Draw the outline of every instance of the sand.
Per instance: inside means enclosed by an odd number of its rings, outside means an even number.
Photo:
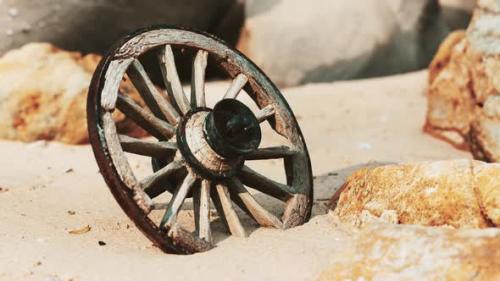
[[[425,91],[427,72],[417,72],[408,74],[367,80],[308,85],[283,91],[298,118],[311,155],[314,174],[318,176],[315,181],[316,200],[312,220],[304,225],[284,232],[270,229],[252,229],[249,238],[233,238],[218,233],[218,246],[209,252],[187,256],[168,255],[155,248],[133,225],[114,201],[99,173],[90,146],[70,146],[54,143],[39,142],[28,144],[0,141],[0,207],[0,280],[143,280],[152,279],[175,280],[315,280],[321,271],[336,258],[340,248],[353,246],[348,230],[334,228],[326,211],[325,203],[347,175],[360,166],[379,163],[462,158],[471,158],[468,153],[454,149],[449,145],[422,133],[421,127],[424,121],[426,106]],[[208,92],[222,92],[228,83],[217,82],[209,84]],[[68,230],[81,228],[88,224],[92,229],[84,234],[69,234]],[[277,172],[276,165],[264,164],[259,168]],[[137,160],[135,166],[145,167],[144,161]]]

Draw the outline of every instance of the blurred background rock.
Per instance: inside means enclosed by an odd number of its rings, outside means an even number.
[[[64,49],[86,53],[102,53],[119,38],[130,32],[146,26],[158,24],[176,25],[195,28],[215,34],[240,49],[258,64],[279,86],[291,86],[312,82],[323,82],[385,75],[425,68],[434,54],[439,43],[452,30],[466,27],[474,4],[474,0],[416,0],[412,1],[396,0],[365,1],[361,0],[321,0],[311,1],[289,0],[142,0],[37,0],[0,0],[0,54],[28,43],[39,41],[52,43]]]

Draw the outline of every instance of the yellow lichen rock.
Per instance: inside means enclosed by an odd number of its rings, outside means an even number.
[[[350,248],[339,254],[340,259],[332,261],[332,265],[321,273],[318,281],[369,280],[448,280],[452,281],[473,280],[481,281],[500,280],[500,229],[493,228],[485,229],[451,229],[416,226],[381,224],[370,224],[354,235],[355,247]]]
[[[86,97],[92,75],[101,57],[93,54],[83,56],[79,53],[61,50],[47,43],[30,43],[18,49],[9,51],[0,58],[0,138],[21,141],[54,140],[72,144],[78,144],[87,142]],[[125,118],[123,114],[116,113],[114,117],[119,128],[124,128],[133,132],[137,135],[145,134]],[[121,88],[122,93],[138,97],[137,93],[130,82],[125,82]]]
[[[500,164],[491,164],[489,165],[476,165],[474,169],[474,187],[483,213],[490,222],[496,226],[500,226]]]
[[[415,224],[427,226],[445,226],[455,228],[483,228],[495,225],[499,227],[500,199],[500,165],[468,160],[451,160],[410,164],[390,165],[359,170],[349,177],[341,190],[340,196],[333,196],[339,200],[333,207],[333,215],[341,222],[359,226],[368,222],[374,217],[389,222],[404,224]]]
[[[428,108],[426,123],[424,127],[425,131],[437,137],[447,141],[459,148],[470,149],[476,159],[494,162],[500,162],[500,110],[500,38],[500,1],[479,0],[470,24],[466,32],[458,31],[451,34],[441,45],[429,68]]]

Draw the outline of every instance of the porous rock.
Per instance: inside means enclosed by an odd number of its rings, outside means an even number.
[[[46,43],[30,43],[21,48],[10,51],[0,58],[0,138],[19,141],[54,140],[71,144],[80,144],[88,141],[86,111],[86,98],[92,74],[100,60],[99,56],[91,54],[83,56],[79,53],[65,51]],[[144,135],[143,131],[126,119],[123,114],[117,112],[114,116],[120,131],[127,132],[137,136]],[[131,83],[123,83],[121,91],[126,94],[138,96]]]
[[[345,252],[338,254],[339,258],[320,274],[318,281],[355,280],[482,280],[500,280],[500,229],[493,228],[485,229],[451,229],[378,223],[369,225],[354,235],[355,247],[348,248]]]
[[[343,186],[333,198],[338,199],[332,206],[334,216],[341,222],[357,226],[362,226],[378,220],[401,224],[415,224],[427,226],[442,226],[454,228],[484,228],[494,226],[499,226],[500,200],[500,165],[471,160],[451,160],[447,161],[426,162],[410,164],[390,165],[372,168],[362,168],[349,177]]]
[[[429,68],[428,111],[424,130],[437,137],[446,140],[458,148],[471,150],[476,159],[492,162],[500,162],[500,81],[498,74],[500,70],[500,2],[496,1],[480,0],[477,4],[471,23],[465,32],[458,31],[450,35],[441,45]]]

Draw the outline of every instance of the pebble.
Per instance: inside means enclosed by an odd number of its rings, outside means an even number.
[[[16,18],[19,14],[19,10],[16,8],[10,8],[8,11],[9,15],[14,18],[15,16]]]
[[[363,150],[370,150],[372,147],[373,146],[369,143],[358,143],[357,146],[358,149]]]

